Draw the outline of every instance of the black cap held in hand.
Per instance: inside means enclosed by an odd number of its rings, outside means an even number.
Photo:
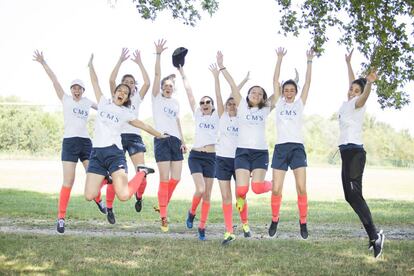
[[[183,67],[185,62],[185,57],[188,51],[189,50],[183,47],[178,47],[174,52],[172,56],[172,62],[174,67],[179,68],[180,66]]]

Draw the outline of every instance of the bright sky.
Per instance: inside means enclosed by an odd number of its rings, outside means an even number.
[[[247,71],[251,71],[251,79],[246,85],[244,91],[252,85],[257,84],[265,88],[268,94],[272,94],[272,78],[276,59],[275,48],[282,46],[289,50],[282,63],[281,81],[294,77],[294,67],[299,71],[300,78],[299,85],[303,85],[306,65],[306,51],[309,46],[307,37],[295,38],[278,35],[279,25],[279,10],[275,0],[264,0],[258,1],[246,0],[220,1],[220,9],[211,19],[206,13],[196,27],[185,26],[165,13],[159,16],[155,22],[142,20],[131,1],[118,1],[115,8],[111,8],[107,1],[99,0],[73,0],[69,1],[55,0],[15,0],[11,1],[0,0],[0,74],[2,81],[0,88],[0,96],[15,95],[26,101],[55,106],[60,105],[50,81],[39,63],[32,61],[32,55],[35,48],[43,51],[46,60],[68,94],[71,79],[82,78],[87,84],[86,96],[94,101],[94,96],[90,83],[87,65],[91,52],[95,55],[95,65],[101,86],[109,97],[108,78],[120,55],[122,47],[141,50],[142,59],[152,81],[154,73],[155,52],[153,42],[160,38],[166,38],[168,49],[163,53],[161,67],[163,76],[172,73],[178,73],[171,63],[171,55],[175,48],[183,46],[189,49],[184,68],[192,86],[197,100],[203,95],[214,95],[214,84],[212,75],[208,69],[208,65],[214,62],[216,50],[223,50],[226,67],[238,83],[243,79]],[[326,47],[326,52],[323,57],[314,59],[312,82],[305,111],[306,115],[317,114],[328,117],[338,110],[341,103],[345,100],[348,87],[347,74],[344,58],[345,48],[336,44],[336,37],[333,33],[331,41]],[[368,102],[368,113],[373,114],[379,120],[390,124],[397,129],[409,129],[414,136],[414,103],[400,111],[380,109],[374,92]],[[180,99],[183,114],[191,112],[180,79],[177,79],[177,92],[176,97]],[[140,83],[141,77],[137,65],[128,60],[121,68],[118,81],[124,73],[132,73]],[[141,108],[141,118],[151,117],[150,97],[146,97]],[[359,65],[363,60],[362,56],[354,50],[353,62],[354,72],[359,73]],[[407,89],[411,95],[411,101],[414,101],[414,84],[410,82]],[[222,93],[228,96],[228,85],[222,77]]]

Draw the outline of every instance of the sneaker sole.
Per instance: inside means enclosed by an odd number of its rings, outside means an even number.
[[[377,259],[382,255],[384,242],[385,240],[385,235],[381,233],[382,236],[381,249],[380,253],[375,257]]]

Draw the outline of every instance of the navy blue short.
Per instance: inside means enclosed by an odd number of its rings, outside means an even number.
[[[281,144],[275,144],[271,168],[275,169],[287,171],[289,166],[293,170],[297,168],[303,167],[307,167],[307,158],[305,150],[304,145],[299,143],[285,143]]]
[[[216,154],[214,153],[202,152],[191,150],[189,155],[188,162],[189,167],[191,174],[198,173],[202,173],[203,177],[214,178],[215,176],[215,172]]]
[[[216,159],[216,177],[218,180],[229,181],[230,181],[232,176],[235,180],[235,173],[234,158],[232,158],[217,156]]]
[[[72,137],[70,138],[64,138],[62,142],[62,147],[61,160],[64,161],[74,162],[77,163],[78,159],[82,162],[85,160],[89,160],[92,148],[92,143],[90,139],[88,138],[76,137]]]
[[[141,136],[136,134],[131,134],[127,133],[129,134],[121,134],[122,145],[124,153],[128,152],[129,156],[131,156],[137,153],[144,152],[146,152],[146,148]]]
[[[119,149],[115,144],[111,146],[102,148],[93,148],[91,154],[89,164],[87,170],[88,173],[93,173],[105,176],[109,173],[110,176],[112,173],[120,169],[124,169],[127,173],[127,163],[123,151]]]
[[[181,144],[182,146],[181,140],[174,136],[170,136],[166,138],[154,138],[154,153],[156,162],[171,161],[181,161],[185,158],[183,158],[183,154],[181,150]]]
[[[245,169],[251,171],[255,169],[263,169],[268,170],[269,156],[268,150],[262,150],[243,148],[237,148],[236,150],[235,161],[235,170],[240,169]]]

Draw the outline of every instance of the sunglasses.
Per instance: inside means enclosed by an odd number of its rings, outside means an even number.
[[[204,101],[200,101],[199,105],[200,104],[201,105],[206,104],[208,104],[206,105],[211,104],[211,100],[208,100]]]

